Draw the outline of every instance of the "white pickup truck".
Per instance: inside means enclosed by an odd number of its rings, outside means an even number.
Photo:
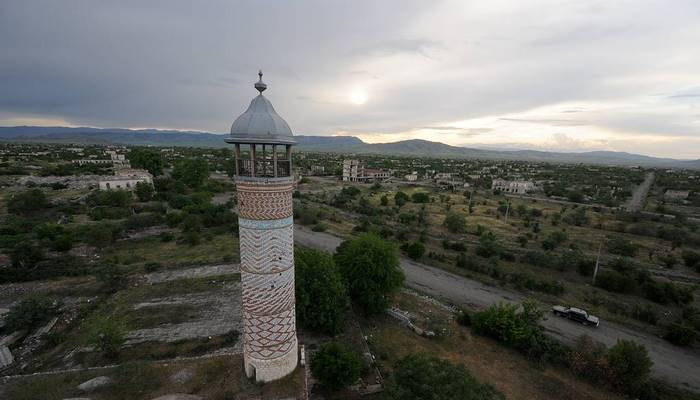
[[[552,311],[555,315],[575,321],[587,326],[591,326],[598,327],[600,323],[599,318],[595,316],[589,314],[584,310],[579,308],[571,307],[565,307],[556,305],[552,307]]]

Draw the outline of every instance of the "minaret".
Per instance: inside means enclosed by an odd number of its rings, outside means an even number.
[[[298,356],[295,316],[295,299],[292,196],[293,184],[291,148],[296,142],[288,125],[275,111],[271,103],[262,93],[268,86],[262,82],[262,72],[258,72],[259,80],[254,86],[260,93],[251,102],[247,110],[233,122],[227,142],[235,145],[235,180],[238,202],[242,293],[242,306],[244,322],[243,346],[246,375],[261,383],[285,377],[296,368]]]

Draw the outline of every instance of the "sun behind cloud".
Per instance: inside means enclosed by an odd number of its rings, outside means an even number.
[[[368,100],[369,98],[365,90],[361,88],[356,88],[351,91],[349,98],[349,101],[353,104],[357,105],[361,105],[365,104]]]

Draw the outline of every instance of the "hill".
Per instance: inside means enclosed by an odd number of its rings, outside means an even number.
[[[296,135],[299,150],[344,153],[371,154],[390,154],[408,156],[493,159],[564,163],[582,163],[629,166],[636,165],[652,167],[700,169],[700,160],[679,160],[667,158],[660,158],[623,152],[597,151],[576,153],[570,152],[553,152],[528,150],[506,151],[469,148],[453,146],[442,143],[417,139],[386,143],[369,144],[353,136],[312,136]],[[224,135],[202,132],[151,129],[135,130],[119,128],[61,127],[41,127],[19,126],[17,127],[0,127],[0,140],[39,143],[111,144],[145,146],[174,146],[219,148],[228,146],[224,141]]]

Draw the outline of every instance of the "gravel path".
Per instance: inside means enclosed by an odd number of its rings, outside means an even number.
[[[700,353],[695,349],[687,349],[674,346],[664,340],[643,332],[634,331],[620,325],[602,321],[600,328],[590,328],[559,318],[549,317],[541,323],[549,334],[569,344],[580,335],[587,334],[595,340],[611,346],[619,339],[633,340],[646,346],[654,363],[652,372],[656,376],[676,385],[700,393]],[[404,258],[400,261],[406,275],[407,286],[439,299],[444,299],[454,304],[482,308],[498,302],[519,302],[525,297],[519,294],[491,286]],[[295,242],[305,246],[332,252],[343,240],[326,233],[315,232],[297,225],[295,229]]]

